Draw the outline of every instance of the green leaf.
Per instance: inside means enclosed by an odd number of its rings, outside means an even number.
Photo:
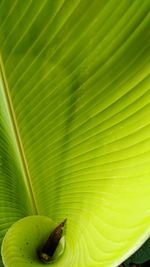
[[[137,250],[149,236],[150,222],[150,148],[150,118],[149,62],[150,58],[149,47],[150,43],[149,34],[149,18],[150,0],[128,0],[100,0],[78,0],[8,1],[2,0],[0,4],[0,44],[1,58],[0,107],[0,157],[0,234],[1,242],[7,230],[13,223],[26,216],[35,214],[48,216],[54,221],[59,223],[67,217],[66,248],[60,264],[55,262],[54,266],[89,267],[104,267],[117,266]]]
[[[28,193],[27,188],[24,183],[25,177],[22,167],[21,159],[20,158],[15,136],[12,126],[7,106],[6,100],[4,97],[4,85],[2,81],[2,77],[1,76],[0,85],[0,112],[1,110],[0,119],[0,245],[4,236],[9,227],[15,222],[21,218],[30,214],[32,214],[32,210],[30,202],[30,196]],[[2,263],[0,263],[0,266],[2,266]]]
[[[56,226],[53,221],[49,218],[44,216],[29,216],[16,222],[8,231],[4,239],[2,247],[3,260],[6,266],[26,267],[30,266],[35,267],[43,265],[39,259],[39,254],[48,237],[50,234],[50,232],[54,230]],[[51,263],[58,261],[60,257],[63,253],[65,245],[65,235],[63,234],[57,247],[52,259]]]

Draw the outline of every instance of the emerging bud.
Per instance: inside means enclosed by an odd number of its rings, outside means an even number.
[[[58,225],[53,231],[50,235],[48,239],[42,249],[40,250],[39,255],[40,260],[45,263],[48,263],[53,260],[53,257],[59,243],[60,239],[61,239],[64,227],[67,220],[66,218],[65,220]]]

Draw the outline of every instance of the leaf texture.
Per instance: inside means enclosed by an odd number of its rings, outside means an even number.
[[[30,202],[30,197],[26,189],[25,184],[25,179],[21,161],[17,145],[16,140],[11,121],[4,92],[4,86],[2,76],[1,75],[0,84],[0,101],[1,107],[0,105],[1,110],[0,115],[0,245],[2,242],[2,240],[6,232],[11,225],[18,220],[32,213],[32,206]],[[1,259],[0,261],[0,266],[2,266]]]
[[[150,91],[149,62],[150,58],[149,47],[150,43],[149,34],[149,14],[150,2],[137,0],[81,1],[77,0],[9,1],[0,2],[0,47],[9,89],[10,96],[24,152],[28,166],[36,203],[40,215],[46,215],[59,222],[66,218],[68,223],[67,231],[66,250],[60,261],[54,266],[89,267],[104,267],[115,266],[132,254],[146,239],[149,235],[150,227],[150,149]],[[33,203],[29,202],[29,209],[26,210],[28,186],[24,182],[23,173],[18,173],[18,167],[22,165],[16,161],[17,152],[10,144],[14,139],[8,126],[6,130],[1,129],[2,157],[7,153],[7,159],[2,169],[5,174],[11,164],[15,164],[10,176],[11,195],[7,194],[6,178],[2,173],[0,187],[4,191],[6,202],[12,197],[19,199],[20,213],[10,210],[10,217],[14,216],[15,220],[31,212]],[[5,115],[3,119],[3,128],[8,119]],[[3,111],[3,96],[0,101]],[[7,205],[4,201],[4,211]],[[1,229],[4,223],[0,221]],[[25,190],[24,197],[21,190]],[[6,212],[6,222],[8,217]],[[13,202],[17,205],[14,198]]]

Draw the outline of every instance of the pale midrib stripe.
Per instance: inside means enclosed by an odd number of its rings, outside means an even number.
[[[31,178],[24,150],[20,135],[19,131],[15,114],[11,98],[7,81],[4,69],[4,67],[1,55],[0,56],[0,69],[2,77],[4,94],[6,99],[7,105],[7,106],[11,120],[16,140],[17,146],[22,164],[25,177],[26,181],[25,180],[27,187],[28,193],[30,197],[33,211],[34,214],[38,214],[38,210],[34,192],[33,189]]]

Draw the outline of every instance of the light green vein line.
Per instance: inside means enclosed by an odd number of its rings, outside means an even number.
[[[43,77],[43,80],[42,78],[38,84],[35,85],[37,86],[32,87],[32,91],[29,92],[27,96],[25,96],[25,98],[21,100],[21,102],[25,100],[34,90],[35,92],[35,90],[40,83],[45,80],[45,79],[51,72],[52,70],[53,72],[53,69],[49,69],[51,70]],[[79,65],[77,65],[77,68],[73,71],[75,71],[79,68],[82,63]],[[117,50],[118,46],[115,50],[115,52],[119,51]],[[93,75],[92,75],[87,79],[89,80]],[[30,83],[33,78],[32,76],[32,78],[28,83]],[[36,75],[36,73],[34,73],[34,78]],[[13,86],[17,85],[18,81],[17,81],[15,85]],[[66,81],[61,81],[61,84],[64,82]],[[105,60],[105,65],[107,61],[108,60]],[[65,56],[66,55],[63,55],[63,59]],[[26,85],[23,87],[27,87],[27,84]],[[71,48],[69,51],[70,53]],[[68,50],[67,53],[65,54],[68,54]],[[97,71],[94,72],[97,73]],[[73,73],[69,74],[72,75],[72,74]],[[44,100],[44,99],[45,98],[41,99]],[[100,43],[99,46],[101,43],[100,41]],[[83,62],[84,64],[84,59]],[[38,70],[37,73],[39,72]],[[133,17],[132,18],[133,20]],[[116,35],[117,37],[117,34]],[[77,40],[76,41],[77,43]],[[86,59],[87,61],[87,58]],[[62,59],[61,60],[62,62]],[[85,84],[85,81],[84,82]]]
[[[68,166],[69,168],[76,167],[81,164],[85,164],[85,162],[87,167],[89,163],[90,164],[91,161],[99,159],[103,159],[103,162],[105,158],[105,157],[109,156],[113,154],[115,155],[119,154],[123,152],[130,151],[130,149],[133,149],[140,146],[144,146],[145,143],[147,143],[147,147],[149,147],[149,145],[150,139],[149,138],[142,140],[138,140],[138,142],[136,144],[132,145],[130,143],[130,146],[123,148],[119,150],[112,151],[109,153],[102,154],[96,157],[92,157],[92,156],[86,160],[82,160],[82,157],[86,155],[91,153],[93,151],[97,149],[94,149],[89,151],[85,151],[85,153],[79,154],[75,157],[65,161],[67,163],[68,161]],[[73,164],[69,162],[75,159],[78,160],[76,163]],[[57,164],[56,164],[52,167],[56,169],[61,165]],[[146,152],[138,154],[138,156],[139,156],[145,153],[150,152],[148,149],[148,152],[145,148]],[[49,167],[45,170],[50,172],[51,168],[50,169]],[[103,163],[99,163],[98,166],[100,166],[104,164],[104,162]],[[135,155],[133,156],[132,154],[132,158],[131,156],[130,159],[136,157]],[[124,155],[124,159],[121,160],[129,159],[129,156],[127,159]],[[106,160],[105,164],[106,163],[108,163],[111,161]],[[61,171],[67,169],[65,168],[61,168]],[[99,146],[99,148],[103,148],[105,146]],[[122,138],[124,139],[120,139],[120,141],[121,141],[126,138]],[[150,129],[148,124],[148,130]],[[112,142],[111,145],[114,143],[116,142]],[[111,162],[114,162],[115,160],[114,161],[112,160]],[[43,157],[42,160],[44,160]],[[117,162],[119,160],[118,158]],[[40,169],[37,170],[40,171]],[[118,139],[117,141],[119,141]],[[92,164],[91,166],[93,166]],[[145,128],[146,130],[146,127]],[[41,168],[42,170],[42,167]]]
[[[90,142],[90,138],[97,137],[98,137],[101,132],[97,134],[96,135],[92,134],[90,136],[89,135],[87,139],[82,139],[82,141],[81,142],[77,142],[72,145],[72,147],[71,145],[69,149],[72,149],[78,146],[83,144],[84,143]],[[109,144],[110,145],[111,145],[115,142],[113,141],[110,142],[109,140],[109,142],[104,144],[104,145],[97,146],[95,149],[95,147],[89,150],[87,150],[81,153],[80,154],[81,155],[83,156],[88,153],[104,147],[105,146]],[[56,148],[52,150],[51,148],[51,153],[54,154],[56,154],[57,150],[58,152],[60,148],[59,146],[56,150]],[[68,159],[71,160],[78,157],[79,155],[79,154],[77,154],[74,155],[76,156],[72,156],[72,157]],[[46,159],[47,156],[45,154],[42,158],[42,160]],[[51,160],[53,159],[57,156],[55,155],[56,156],[51,156],[51,158],[47,160]],[[43,154],[44,150],[45,149],[40,149],[40,153],[42,152]],[[127,138],[125,137],[127,136],[123,137],[123,139]],[[118,141],[122,140],[120,139],[116,140]],[[67,151],[69,150],[64,150]],[[147,127],[146,125],[145,127]]]
[[[43,3],[40,8],[39,8],[37,13],[36,14],[33,18],[31,22],[28,26],[25,32],[24,33],[13,48],[8,57],[6,62],[4,63],[7,64],[8,64],[9,60],[10,60],[11,56],[17,47],[24,37],[31,27],[32,25],[36,20],[38,16],[39,16],[43,9],[47,1],[43,1]]]
[[[27,56],[32,50],[40,40],[42,36],[51,24],[59,11],[60,11],[64,3],[63,1],[60,6],[59,5],[55,12],[54,16],[51,17],[49,21],[44,28],[42,32],[41,31],[38,37],[37,37],[29,48],[27,52],[22,58],[18,65],[15,67],[18,68],[22,62],[23,60],[24,62],[24,58],[28,57]],[[18,78],[17,83],[19,82],[22,76],[24,76],[24,74],[25,74],[27,70],[26,70],[21,77]],[[41,55],[41,52],[45,49],[45,45],[40,53]],[[37,59],[39,56],[39,54],[38,54],[35,60],[37,60]],[[14,68],[13,72],[16,71]],[[29,67],[30,69],[30,66]]]
[[[70,150],[71,149],[79,145],[82,145],[83,142],[87,142],[88,139],[91,139],[89,138],[94,136],[96,135],[91,135],[87,140],[82,140],[82,142],[76,143],[72,146],[70,146]],[[101,146],[96,147],[96,149],[103,148],[101,147],[105,146],[109,144],[110,145],[114,143],[114,141],[111,141],[111,143],[109,139],[109,142],[108,142],[103,145],[99,145]],[[53,155],[51,158],[51,160],[55,158],[56,157],[55,153],[56,155],[56,151],[60,148],[58,147],[57,149],[51,150],[51,152]],[[148,114],[145,110],[149,111],[149,104],[148,104],[144,107],[145,113],[145,114],[149,115]],[[91,150],[85,152],[85,151],[81,154],[83,155],[91,151],[94,151],[95,149],[94,147],[93,149],[89,149]],[[131,115],[129,115],[130,119],[132,117],[133,119],[133,115],[134,117],[136,113],[137,115],[137,112]],[[140,131],[141,133],[141,129],[139,129],[135,131],[134,130],[134,134],[139,132]],[[148,120],[148,124],[147,124],[143,127],[146,127],[146,129],[148,125],[149,127],[149,122]],[[117,141],[123,140],[121,139],[123,138],[119,138],[118,140],[117,138]],[[133,131],[131,134],[130,132],[130,136],[132,136]],[[124,139],[128,136],[124,136],[123,139]],[[97,136],[101,133],[100,131],[97,135]],[[138,110],[138,113],[141,112],[141,108],[139,112]],[[75,158],[73,157],[72,157],[71,160]],[[123,121],[127,121],[125,120],[127,119],[123,120]],[[134,122],[130,123],[133,124],[133,123]],[[43,160],[45,159],[43,158],[42,158]],[[115,141],[116,143],[116,139]],[[146,110],[145,109],[146,107]],[[144,119],[144,116],[143,117]],[[122,121],[121,122],[122,124]],[[40,151],[41,153],[41,150]]]
[[[86,138],[82,139],[82,141],[74,143],[70,148],[73,148],[77,146],[77,145],[81,145],[81,144],[86,142],[91,138],[95,137],[107,130],[107,132],[109,128],[105,128],[102,130],[97,132],[96,128],[103,124],[104,122],[109,120],[113,118],[110,118],[97,125],[92,127],[89,131],[93,131],[95,128],[95,130],[94,134],[90,135],[90,137],[88,136],[88,132],[87,130],[83,132],[77,136],[76,137],[77,139],[80,135],[80,137],[85,135],[86,132]],[[52,144],[55,148],[55,149],[51,150],[51,153],[53,150],[53,153],[60,149],[60,146],[58,147],[57,148],[55,146],[60,139],[61,136],[62,138],[62,135],[60,136],[55,141],[50,143],[47,147],[47,148],[52,146]],[[139,97],[133,102],[136,103],[138,101],[139,102],[143,96],[143,95]],[[133,103],[132,101],[132,104],[129,105],[124,107],[123,111],[127,110]],[[129,116],[125,117],[123,121],[124,121],[131,116],[132,116],[136,113],[131,113],[133,114],[129,114]],[[146,93],[146,96],[144,93],[144,97],[146,100],[149,94]],[[46,137],[49,136],[50,133],[49,133],[45,136],[44,134],[44,138],[48,138]],[[44,151],[43,147],[40,151],[40,152]],[[38,144],[39,142],[41,138],[39,138],[38,140]],[[34,146],[35,146],[37,142],[34,142]],[[118,124],[119,123],[120,125],[120,122],[118,122],[117,121],[117,126]],[[141,106],[140,109],[141,111]],[[72,141],[74,140],[73,138]],[[149,90],[148,88],[147,90]],[[43,136],[41,137],[43,138]],[[137,111],[136,112],[137,114]],[[113,116],[114,118],[114,115]],[[122,120],[121,122],[122,123]],[[38,154],[38,151],[37,152]]]
[[[108,172],[120,170],[124,170],[124,171],[129,168],[131,168],[133,169],[137,167],[142,166],[146,164],[148,167],[149,160],[149,158],[148,160],[150,154],[148,154],[148,158],[146,155],[146,159],[142,160],[142,162],[140,158],[138,159],[138,163],[136,159],[136,163],[131,161],[132,162],[121,161],[119,162],[119,166],[116,166],[118,162],[119,161],[113,162],[114,167],[110,166],[113,164],[109,163],[105,163],[100,165],[94,165],[72,169],[72,167],[68,166],[69,167],[65,169],[65,175],[62,169],[61,168],[61,172],[59,171],[56,172],[56,174],[58,178],[55,180],[56,184],[61,180],[61,181],[64,180],[64,177],[69,176],[69,180],[70,179],[72,174],[74,175],[75,174],[82,176],[83,175],[90,174],[94,177],[95,174],[99,174],[100,175],[104,172]],[[57,199],[57,196],[56,197]]]
[[[9,90],[6,78],[3,63],[1,55],[0,58],[0,69],[2,77],[4,93],[6,98],[7,103],[9,112],[10,115],[13,128],[16,139],[17,144],[20,155],[25,176],[27,185],[28,192],[31,199],[32,206],[34,214],[38,214],[38,210],[33,189],[31,178],[26,158],[19,131],[17,124],[16,118],[12,103],[11,97],[9,93]]]
[[[82,140],[82,142],[77,142],[70,147],[71,148],[75,147],[80,144],[80,146],[83,142],[87,142],[89,138],[90,139],[92,137],[96,136],[103,132],[104,131],[100,132],[98,130],[98,133],[90,135],[91,136],[87,138]],[[54,149],[50,151],[53,153],[56,153],[58,149],[59,151],[60,147],[58,147],[56,148],[55,146],[54,147]],[[55,145],[55,144],[58,140],[58,137],[57,140],[54,141],[56,142],[50,143],[51,144],[47,146],[47,148],[53,146],[51,145]],[[82,135],[81,134],[78,136],[82,136],[83,135],[83,137],[85,133],[82,133]],[[40,149],[40,154],[43,150],[44,152],[44,149]],[[146,97],[147,99],[148,95],[147,93],[145,97]],[[96,127],[98,126],[94,127],[96,133]],[[141,97],[138,99],[138,102],[141,98]],[[36,143],[35,141],[34,145],[34,147]],[[55,156],[54,156],[51,158],[55,158]],[[132,114],[128,115],[131,116],[131,115]],[[93,129],[94,128],[90,129],[93,130]],[[46,136],[43,137],[46,138]],[[44,156],[43,160],[45,158]],[[38,150],[37,153],[39,152]],[[133,114],[132,115],[133,117]],[[105,130],[106,132],[106,129]],[[87,134],[87,131],[86,132]]]
[[[95,97],[100,97],[100,94],[103,92],[99,93],[99,91],[97,94],[93,96],[93,99],[97,98]],[[42,122],[45,121],[46,121],[46,119],[50,117],[50,114],[47,114],[44,118]],[[129,68],[129,64],[124,71],[123,69],[118,75],[119,78],[120,74],[124,73],[125,70]],[[63,104],[68,100],[64,99],[66,100],[62,103],[61,102],[61,106],[63,106]],[[53,113],[51,114],[55,114],[54,113],[57,109],[57,108],[51,112]],[[34,128],[34,130],[39,126],[37,124]],[[133,64],[134,60],[133,61],[133,62],[131,60],[130,65],[132,65]],[[84,106],[83,105],[82,110],[84,108],[85,109],[85,103]],[[86,104],[86,106],[89,102],[89,100]],[[56,118],[56,116],[54,119],[55,122]],[[105,87],[105,91],[106,89],[108,87]],[[77,128],[80,126],[79,124]],[[115,79],[113,80],[116,80],[116,76]],[[58,126],[57,124],[56,128]],[[32,132],[33,130],[33,129],[31,130]],[[143,52],[142,50],[141,53]],[[60,106],[59,107],[60,109]],[[80,111],[81,113],[81,110]],[[51,122],[52,124],[52,121]],[[83,125],[83,122],[82,123]]]
[[[15,1],[14,5],[12,7],[9,11],[6,17],[5,18],[5,19],[1,25],[0,26],[3,27],[7,20],[9,16],[10,16],[14,9],[17,3],[17,1]],[[8,2],[7,1],[7,3],[8,3]],[[6,4],[6,3],[5,2],[5,4]]]
[[[101,132],[96,135],[92,135],[88,136],[88,138],[87,139],[83,139],[82,142],[75,143],[75,144],[69,147],[69,149],[72,149],[78,147],[79,145],[86,144],[86,143],[89,144],[91,143],[87,141],[90,141],[90,138],[97,137],[103,132]],[[113,141],[109,142],[105,143],[104,145],[100,145],[96,147],[91,148],[93,149],[87,150],[85,152],[85,150],[81,153],[80,154],[81,155],[83,156],[90,152],[92,152],[96,150],[99,150],[99,148],[103,148],[105,146],[109,144],[110,145],[111,145],[115,142]],[[55,158],[56,156],[57,158],[56,153],[58,149],[58,152],[60,148],[58,147],[59,148],[52,150],[51,148],[51,152],[53,156],[50,158],[51,160]],[[75,156],[70,157],[68,160],[68,161],[73,159],[79,157],[79,154],[73,154]],[[147,104],[145,109],[145,106],[144,108],[145,110],[145,114],[149,115],[149,113],[146,113],[146,110],[149,111],[149,104]],[[42,160],[46,161],[47,157],[47,155],[44,155],[42,158]],[[148,123],[145,124],[145,127],[149,126],[149,120]],[[40,153],[45,151],[44,150],[44,149],[40,149]],[[120,138],[116,140],[115,141],[116,142],[117,142],[121,140]],[[133,117],[136,113],[134,115],[127,117],[129,118]],[[139,132],[139,128],[138,131],[135,131],[134,134]],[[127,137],[129,136],[124,136],[123,139]],[[144,115],[143,118],[145,117]],[[119,125],[118,123],[117,126]],[[140,110],[141,112],[141,109]],[[133,122],[132,123],[133,125]]]
[[[20,64],[22,61],[21,59],[21,62],[19,62],[19,63],[13,71],[9,78],[10,79],[11,79],[14,73],[19,68]],[[44,51],[45,46],[44,46],[40,53],[39,52],[38,57],[35,58],[32,63],[29,67],[31,67],[33,63],[37,60],[37,58],[41,55],[42,51]],[[22,38],[21,36],[21,38],[13,50],[17,48],[18,44],[23,38],[26,34],[29,29],[27,29],[24,33]],[[61,25],[60,23],[60,28],[62,27],[68,18],[69,17],[70,17],[72,13],[70,13],[68,14],[67,12],[67,17],[64,23]],[[76,4],[75,2],[75,8],[73,4],[72,6],[71,4],[71,8],[73,6],[73,10],[70,12],[73,12],[76,7],[76,6],[80,0],[78,0]],[[8,64],[8,63],[10,56],[9,54],[8,60],[7,58],[6,64]],[[33,23],[35,20],[31,23],[33,24]],[[58,30],[59,32],[59,29]],[[57,32],[56,33],[57,35]],[[47,47],[47,44],[46,45]],[[23,58],[24,60],[24,57]]]
[[[79,178],[78,175],[74,174],[75,175],[71,175],[69,180],[68,179],[66,174],[63,179],[63,187],[65,188],[69,186],[69,188],[72,184],[74,188],[78,188],[80,185],[80,188],[84,188],[86,185],[86,183],[92,182],[94,185],[94,181],[102,182],[100,181],[104,180],[113,180],[120,179],[118,180],[125,179],[136,179],[141,178],[141,175],[129,176],[120,176],[122,175],[116,176],[105,176],[97,178],[92,178],[92,181],[91,179],[86,177],[86,180]],[[62,190],[62,184],[59,183],[59,179],[60,179],[58,176],[57,180],[58,182],[56,187],[57,191],[58,192]],[[54,182],[52,180],[51,182],[51,186],[53,186]],[[149,176],[150,171],[146,174]],[[54,195],[53,197],[57,198],[58,197]],[[75,180],[71,179],[71,178],[76,178]],[[86,174],[83,174],[83,176],[86,176]],[[107,191],[107,195],[111,195],[108,193]],[[66,191],[66,195],[67,193],[69,191]],[[52,202],[52,197],[51,199],[51,204]],[[99,195],[99,190],[98,193]],[[55,203],[56,205],[56,202]]]
[[[83,168],[93,167],[97,167],[102,166],[106,164],[115,163],[131,160],[138,157],[138,158],[144,155],[146,155],[150,153],[150,150],[145,148],[143,153],[143,150],[142,153],[140,152],[137,154],[132,154],[133,152],[131,152],[130,155],[131,156],[123,155],[121,158],[120,153],[126,152],[131,150],[129,149],[132,148],[131,144],[129,147],[125,149],[121,149],[118,151],[113,152],[102,155],[96,157],[92,157],[87,159],[82,160],[82,156],[80,153],[79,155],[76,159],[78,158],[79,160],[78,161],[74,163],[70,163],[70,160],[66,160],[67,163],[68,161],[68,167],[71,168],[76,168],[76,170],[79,169],[79,168],[83,164],[87,166]],[[120,157],[120,158],[118,157],[114,159],[111,157],[112,158],[111,160],[106,157],[111,155],[117,156],[118,153]],[[141,142],[138,142],[134,147],[139,147],[139,146],[142,142],[142,146],[145,141],[145,140]],[[94,163],[93,165],[93,161],[98,160],[98,159],[101,160],[101,163]],[[60,163],[53,166],[57,169],[60,165]],[[61,170],[61,171],[66,170],[66,167],[62,167]],[[147,144],[149,147],[150,142],[149,138]],[[86,154],[92,151],[87,151],[89,152],[85,152],[85,154]]]
[[[66,55],[68,55],[77,42],[78,40],[79,38],[79,40],[84,36],[79,36],[76,41],[76,42],[72,43],[74,44],[68,49],[70,50],[66,49],[67,53],[66,53],[62,56],[64,57],[60,59],[59,63],[64,59]],[[51,73],[51,69],[43,78],[42,80],[43,80]],[[47,57],[47,59],[44,63],[45,65],[46,63],[49,59],[49,57]],[[87,28],[83,35],[85,35],[85,32],[89,31],[88,30]],[[39,71],[38,69],[37,73],[35,73],[34,76],[35,78],[35,74],[36,74],[36,76]],[[30,83],[32,81],[33,77],[32,78],[28,83]],[[76,68],[79,68],[81,64],[80,62],[80,65],[76,65],[79,66]],[[52,53],[50,56],[50,59],[53,55]],[[102,13],[99,13],[98,17],[100,17],[100,14]],[[98,46],[99,47],[101,43],[101,41]],[[19,82],[17,80],[17,82],[14,86]],[[24,86],[27,87],[27,84]],[[105,37],[109,34],[107,33],[108,34],[104,37],[107,38]],[[35,91],[35,87],[33,87],[34,89]],[[63,42],[59,45],[60,46]],[[132,18],[133,20],[133,17]],[[117,34],[116,35],[117,37]],[[26,70],[27,72],[27,69]]]
[[[31,1],[29,5],[27,5],[26,10],[25,8],[23,13],[17,21],[17,23],[13,26],[5,39],[3,44],[2,45],[2,49],[4,47],[7,42],[7,41],[9,37],[14,31],[18,25],[25,15],[26,13],[29,9],[32,3]]]
[[[55,37],[56,33],[51,41],[46,44],[37,56],[35,60],[30,64],[28,68],[26,68],[25,72],[24,70],[22,77],[21,75],[18,81],[17,79],[17,81],[13,86],[14,88],[23,77],[28,70],[29,72],[29,70],[38,58],[42,53]],[[58,47],[57,46],[54,52],[50,54],[50,57],[47,56],[46,61],[45,59],[44,65],[46,65],[46,64],[54,55],[59,47],[61,46],[68,37],[71,34],[69,33],[70,34],[66,35],[65,39],[60,43]],[[79,36],[76,41],[77,42],[74,42],[70,49],[69,48],[69,52],[66,48],[67,52],[67,53],[64,54],[63,58],[70,53],[70,52],[75,45],[78,41],[79,38],[79,41],[82,36]],[[39,71],[38,69],[34,74],[32,78],[32,80],[31,78],[24,87],[28,87],[27,86],[38,73]],[[50,74],[53,69],[53,67],[43,78],[43,80]],[[80,19],[79,19],[75,26],[72,28],[76,28],[76,26],[80,23]],[[13,72],[10,77],[11,77],[14,72],[13,70]],[[85,32],[82,34],[85,35]],[[102,12],[100,12],[99,17],[101,13]],[[36,89],[34,86],[34,90]],[[88,30],[87,28],[86,33]],[[30,94],[29,92],[28,96]],[[86,14],[85,12],[84,15]],[[83,20],[84,16],[82,19]],[[71,32],[72,34],[72,29]],[[60,61],[62,60],[61,58]],[[19,64],[20,66],[20,61]],[[64,26],[63,24],[62,26]]]
[[[31,92],[33,92],[33,89],[35,91],[37,86],[34,86],[32,89],[32,91],[29,92],[28,95],[29,96]],[[30,79],[30,80],[23,88],[27,87],[27,84],[31,82],[32,79]],[[46,74],[40,82],[42,82],[47,76]],[[17,81],[13,87],[15,87],[18,83],[19,80],[17,80]],[[24,100],[26,97],[22,100],[24,101]],[[76,24],[77,25],[79,22]],[[35,78],[35,73],[34,76]],[[68,37],[68,36],[67,35],[67,37]],[[66,38],[65,37],[65,39],[66,39]],[[60,46],[60,45],[59,44],[59,46]],[[74,46],[74,45],[73,44],[73,46]],[[52,56],[52,55],[51,54],[51,56]],[[50,56],[50,58],[51,58],[51,57]],[[47,59],[46,60],[47,62]],[[78,67],[79,67],[79,66],[78,65]],[[26,71],[27,71],[27,70],[26,69]],[[51,70],[50,71],[51,73]],[[37,73],[36,72],[36,74],[37,74]],[[49,73],[48,72],[48,74],[49,74]],[[23,75],[24,77],[24,74]],[[21,77],[20,76],[20,78],[21,78]],[[32,76],[32,78],[33,78],[33,77]]]
[[[34,58],[34,59],[29,66],[23,73],[19,78],[13,87],[14,88],[22,78],[25,74],[32,66],[38,59],[42,54],[46,48],[47,47],[48,47],[59,31],[70,17],[74,11],[75,7],[76,8],[76,4],[74,8],[73,9],[73,11],[72,9],[68,15],[68,12],[66,18],[65,16],[65,20],[62,25],[61,23],[60,26],[57,31],[54,35],[42,49],[39,54],[38,54],[36,58]],[[23,61],[22,59],[16,67],[11,74],[9,78],[11,79],[16,71],[19,67],[22,61]],[[61,9],[55,14],[58,16],[58,14]],[[46,62],[50,59],[48,58],[47,58]],[[25,58],[24,56],[23,59]],[[30,52],[30,49],[29,50]],[[28,52],[27,53],[28,55]]]
[[[137,131],[133,132],[130,135],[126,136],[122,137],[124,138],[120,138],[114,141],[108,142],[110,143],[105,143],[104,145],[100,145],[97,147],[96,148],[84,151],[84,153],[77,154],[77,155],[69,159],[65,159],[67,160],[65,161],[69,163],[69,168],[70,166],[72,167],[77,165],[88,161],[92,159],[97,159],[98,157],[91,158],[91,159],[83,160],[79,160],[79,162],[78,163],[70,164],[69,162],[75,159],[80,159],[80,157],[82,157],[94,151],[104,148],[106,146],[115,144],[115,143],[126,139],[126,137],[131,137],[135,134],[141,133],[143,130],[144,128],[145,130],[148,129],[149,131],[150,127],[149,129],[149,124],[142,126],[142,131],[141,129]],[[137,140],[139,141],[133,146],[139,145],[141,142],[145,142],[145,138],[144,141],[142,138],[142,141]],[[100,157],[111,154],[112,153],[116,153],[117,151],[114,151],[113,152],[102,155],[102,153],[99,157]],[[57,164],[53,165],[53,169],[54,168],[58,169],[56,168],[61,164],[59,163],[55,163]],[[50,158],[49,160],[51,160],[56,157],[57,159],[56,154],[55,156]],[[119,150],[118,149],[118,153],[119,152],[124,150],[124,148]],[[45,162],[43,157],[42,156],[42,160]],[[50,170],[50,168],[48,168],[45,170]],[[130,145],[128,148],[129,148],[132,146]],[[63,170],[63,169],[64,168],[60,169]],[[37,170],[40,171],[40,169]],[[149,115],[148,113],[147,116]]]

